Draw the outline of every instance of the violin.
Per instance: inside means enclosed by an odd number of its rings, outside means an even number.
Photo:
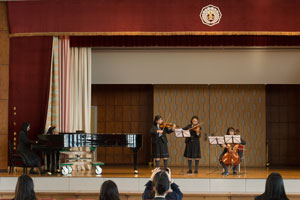
[[[240,158],[238,154],[239,144],[227,144],[226,148],[227,148],[228,151],[226,152],[222,158],[222,160],[225,165],[229,165],[236,166],[240,163]]]
[[[201,130],[201,126],[205,123],[204,122],[200,122],[202,123],[198,123],[197,125],[191,125],[193,126],[189,129],[187,130],[192,130],[197,132],[197,131]]]
[[[163,123],[158,126],[162,129],[165,128],[171,128],[173,125],[173,123]]]

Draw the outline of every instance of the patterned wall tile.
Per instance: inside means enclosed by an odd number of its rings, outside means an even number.
[[[205,124],[202,128],[201,147],[201,154],[202,158],[199,165],[212,167],[218,165],[218,155],[222,152],[222,148],[209,145],[206,135],[224,135],[228,127],[232,126],[240,129],[242,137],[248,142],[245,148],[245,160],[247,166],[257,167],[261,167],[265,165],[266,154],[265,143],[266,132],[265,111],[265,85],[173,85],[154,85],[154,115],[160,114],[170,122],[175,122],[178,126],[182,127],[187,125],[193,115],[197,115]],[[186,165],[186,160],[183,156],[185,146],[184,139],[175,137],[174,133],[167,136],[169,141],[170,163],[171,166],[179,166]]]

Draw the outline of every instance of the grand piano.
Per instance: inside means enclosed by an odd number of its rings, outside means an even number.
[[[114,133],[110,134],[102,133],[97,133],[93,134],[89,133],[60,133],[56,135],[46,134],[38,135],[38,144],[32,145],[32,149],[42,152],[47,156],[48,171],[51,164],[53,173],[57,168],[58,170],[59,151],[68,150],[72,147],[128,147],[132,149],[133,153],[133,163],[134,173],[138,173],[137,168],[137,161],[138,151],[142,145],[142,134],[134,134]]]

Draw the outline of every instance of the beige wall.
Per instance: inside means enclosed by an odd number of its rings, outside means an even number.
[[[92,54],[92,82],[95,84],[300,84],[300,49],[273,49],[267,48],[257,49],[251,48],[219,49],[208,49],[158,48],[154,49],[149,48],[131,49],[125,48],[112,50],[112,49],[105,48],[101,50],[94,50]]]
[[[8,108],[9,88],[9,39],[7,15],[7,4],[4,2],[0,2],[0,170],[7,169],[7,165],[8,145]]]
[[[188,124],[193,115],[197,115],[204,124],[202,128],[201,147],[201,153],[202,157],[200,161],[200,166],[209,166],[213,167],[217,166],[218,157],[222,150],[220,147],[209,145],[204,133],[218,135],[225,135],[227,128],[230,126],[240,129],[242,138],[247,142],[245,154],[245,160],[246,166],[257,167],[261,167],[265,166],[266,158],[265,140],[266,136],[265,105],[265,85],[173,85],[154,85],[154,115],[161,114],[165,119],[170,116],[169,122],[173,122],[182,127]],[[185,145],[183,138],[175,138],[174,134],[168,134],[170,158],[170,165],[175,166],[182,166],[187,164],[183,156]]]

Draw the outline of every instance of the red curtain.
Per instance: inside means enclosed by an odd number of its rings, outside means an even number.
[[[19,38],[10,38],[10,64],[9,81],[10,79],[9,88],[9,139],[14,141],[14,136],[16,141],[15,145],[17,145],[18,133],[23,122],[28,121],[31,125],[31,129],[28,136],[35,140],[35,135],[43,133],[45,125],[50,82],[51,57],[52,49],[52,37],[19,37]],[[17,135],[13,135],[15,131]]]
[[[265,31],[269,32],[276,31],[300,31],[300,12],[298,12],[300,5],[300,1],[294,0],[239,0],[152,0],[150,1],[144,0],[64,0],[45,0],[41,1],[8,1],[8,16],[11,33],[50,32],[134,32],[139,31],[144,32],[205,31]],[[219,24],[211,27],[203,24],[199,16],[201,9],[210,4],[220,7],[222,17]]]
[[[209,36],[74,36],[70,37],[70,47],[119,47],[126,46],[124,47],[145,46],[184,46],[188,47],[205,46],[300,46],[300,36],[268,36],[264,35],[256,36],[239,35],[221,36]]]

